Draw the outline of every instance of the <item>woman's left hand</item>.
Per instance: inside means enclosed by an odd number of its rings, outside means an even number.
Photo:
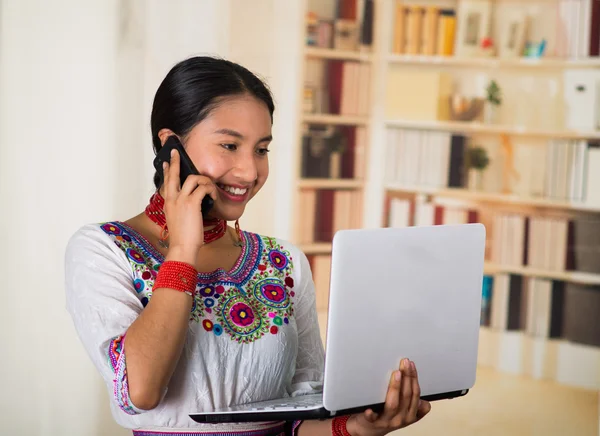
[[[400,364],[400,370],[393,373],[390,382],[383,411],[379,415],[370,409],[361,414],[351,416],[347,423],[348,432],[353,436],[382,436],[394,431],[408,426],[420,420],[432,409],[429,402],[420,400],[420,389],[417,371],[414,363],[407,359],[403,359]]]

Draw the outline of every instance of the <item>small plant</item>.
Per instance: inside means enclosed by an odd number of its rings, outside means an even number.
[[[479,171],[483,171],[489,164],[489,158],[486,149],[480,146],[473,146],[468,149],[468,153],[467,157],[468,161],[468,166]]]
[[[492,80],[486,89],[487,95],[487,101],[493,105],[499,106],[502,102],[501,90],[499,86],[495,80]]]
[[[347,138],[337,129],[329,139],[329,148],[331,152],[336,152],[342,154],[346,151],[347,147]]]

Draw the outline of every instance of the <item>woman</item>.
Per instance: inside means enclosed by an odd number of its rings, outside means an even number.
[[[133,430],[134,435],[157,434],[331,435],[336,434],[379,436],[417,421],[431,410],[428,403],[419,401],[419,387],[414,365],[406,360],[391,378],[385,411],[379,416],[371,411],[334,420],[280,423],[209,425],[196,424],[187,414],[235,404],[317,392],[321,387],[324,357],[315,307],[314,285],[306,256],[289,242],[241,231],[238,222],[248,201],[263,187],[268,175],[268,155],[274,106],[269,90],[254,74],[234,63],[208,57],[196,57],[181,62],[169,72],[156,93],[151,116],[152,139],[156,153],[171,135],[177,136],[201,175],[191,175],[180,185],[178,152],[173,153],[170,164],[164,164],[164,182],[155,174],[156,191],[144,212],[128,220],[86,225],[70,239],[66,255],[66,280],[67,306],[85,348],[110,389],[113,416],[120,425]],[[204,218],[201,213],[201,202],[208,194],[215,204]],[[235,221],[235,228],[227,227],[228,221]]]

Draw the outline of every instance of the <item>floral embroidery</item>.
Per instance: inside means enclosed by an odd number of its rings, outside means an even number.
[[[276,278],[266,278],[256,284],[254,288],[254,295],[258,301],[259,301],[270,308],[285,309],[290,306],[290,301],[287,293],[281,280]]]
[[[274,266],[276,268],[279,270],[284,270],[288,263],[288,260],[286,256],[281,252],[277,250],[271,250],[269,253],[269,258],[271,262]]]
[[[268,324],[265,319],[265,310],[257,304],[252,305],[253,301],[245,297],[244,293],[234,287],[223,295],[219,302],[216,312],[217,319],[219,323],[232,339],[240,343],[250,343],[263,336],[266,332],[268,328]]]
[[[215,291],[213,287],[212,286],[208,286],[200,289],[200,294],[204,297],[209,297],[213,295]]]
[[[135,250],[129,247],[126,251],[128,258],[141,265],[145,264],[145,260],[143,256]]]
[[[109,362],[115,376],[113,380],[113,393],[119,407],[126,413],[130,415],[135,415],[142,412],[134,406],[131,401],[129,395],[127,371],[125,361],[125,357],[123,343],[125,336],[118,336],[109,343],[108,354]]]
[[[107,224],[102,225],[102,228],[106,233],[114,235],[121,235],[121,229],[111,223],[107,223]]]
[[[214,327],[213,323],[210,320],[206,319],[201,323],[206,331],[212,331]]]
[[[274,238],[262,237],[253,233],[241,232],[244,242],[241,255],[233,268],[229,272],[219,268],[211,273],[198,273],[198,282],[191,309],[190,321],[194,321],[201,325],[205,331],[218,337],[224,333],[238,343],[250,343],[268,334],[278,334],[282,328],[288,325],[293,314],[294,285],[293,272],[293,259],[289,251]],[[132,266],[134,277],[133,285],[143,306],[147,305],[152,296],[152,289],[163,257],[145,238],[122,222],[111,222],[100,226],[125,253]]]

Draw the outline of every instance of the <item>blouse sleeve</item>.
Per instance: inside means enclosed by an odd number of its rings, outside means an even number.
[[[133,276],[130,264],[124,254],[108,236],[98,227],[90,225],[82,228],[69,240],[65,255],[65,274],[66,308],[72,318],[77,333],[86,351],[107,385],[113,392],[113,399],[118,407],[126,413],[132,415],[144,412],[133,404],[129,396],[124,342],[126,331],[139,315],[143,308],[133,285]]]
[[[313,280],[309,262],[305,255],[299,251],[299,275],[298,298],[295,308],[295,315],[298,331],[298,350],[295,375],[292,380],[291,396],[295,396],[322,392],[324,368],[324,349],[321,337],[316,306],[315,286]]]

